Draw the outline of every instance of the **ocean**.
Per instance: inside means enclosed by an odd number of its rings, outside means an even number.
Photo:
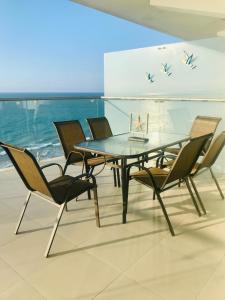
[[[55,129],[53,125],[53,121],[75,120],[79,120],[87,137],[91,136],[86,118],[104,116],[104,101],[100,99],[101,94],[93,93],[0,93],[0,141],[29,149],[39,160],[43,160],[63,155],[61,145]],[[0,150],[0,169],[10,167],[11,164],[4,150]]]

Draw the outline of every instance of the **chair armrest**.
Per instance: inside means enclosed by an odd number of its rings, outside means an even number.
[[[74,154],[79,155],[81,158],[80,162],[81,161],[83,162],[82,169],[82,173],[83,173],[85,162],[85,155],[78,151],[72,150],[68,155],[66,159],[66,163],[64,167],[63,174],[65,174],[68,164],[69,165],[68,161],[69,163],[70,157]],[[79,162],[78,160],[77,162]]]
[[[128,164],[128,167],[136,166],[143,163],[150,161],[148,160],[153,160],[153,159],[161,157],[161,154],[157,153],[159,154],[156,154],[147,158],[148,157],[143,156],[141,156],[145,158],[143,159],[141,159],[139,160]]]
[[[77,154],[81,156],[82,160],[84,160],[85,156],[85,155],[78,151],[72,150],[67,157],[67,160],[69,160],[69,158],[70,158],[72,154]]]
[[[61,165],[57,163],[50,163],[48,164],[47,164],[43,166],[40,167],[42,170],[49,167],[54,166],[58,166],[59,170],[60,170],[60,174],[63,175],[63,169]]]
[[[140,163],[135,163],[137,164],[131,164],[133,165],[129,166],[127,172],[128,176],[131,176],[129,175],[131,167],[135,167],[133,166],[140,168],[140,169],[145,171],[150,178],[150,179],[152,182],[153,188],[157,190],[158,190],[158,189],[153,176],[149,169],[141,165],[138,164]]]

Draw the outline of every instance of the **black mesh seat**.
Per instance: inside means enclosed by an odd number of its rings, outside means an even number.
[[[73,176],[65,175],[57,178],[49,182],[49,185],[55,200],[58,204],[64,203],[67,198],[67,202],[77,197],[88,190],[90,190],[96,188],[96,185],[86,180],[76,179],[75,181]]]

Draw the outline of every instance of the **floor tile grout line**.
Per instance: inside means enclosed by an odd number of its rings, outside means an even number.
[[[159,295],[154,291],[150,289],[148,289],[132,278],[129,278],[126,274],[126,270],[124,271],[122,271],[120,275],[119,273],[119,276],[113,280],[112,281],[112,282],[108,284],[110,285],[104,286],[106,287],[92,298],[93,299],[97,299],[95,298],[102,294],[103,294],[106,289],[108,288],[115,282],[121,278],[125,277],[129,280],[134,282],[137,286],[141,286],[140,287],[145,289],[146,290],[147,290],[153,294],[154,294],[161,298],[161,300],[168,300],[166,299],[160,295]]]
[[[47,300],[47,298],[43,295],[41,294],[39,290],[37,290],[35,286],[34,286],[28,281],[27,280],[24,276],[21,275],[23,274],[21,274],[10,264],[3,258],[1,256],[2,262],[3,260],[5,264],[6,263],[17,275],[29,286],[34,290],[45,300]],[[6,292],[4,290],[4,292],[0,294],[0,296]],[[16,284],[14,284],[10,287],[12,287]]]
[[[207,282],[206,284],[207,286],[208,281],[212,280],[211,279],[214,275],[218,268],[218,267],[219,266],[215,267],[215,269],[212,275],[210,275],[210,277]],[[116,278],[113,280],[111,281],[114,282],[116,280],[118,280],[118,279],[120,276],[119,274],[117,278],[117,279]],[[62,238],[66,240],[65,236],[64,235],[60,235]],[[161,242],[167,238],[166,236],[162,238]],[[72,240],[68,239],[69,242],[73,244]],[[121,274],[123,274],[123,273],[127,271],[125,271],[123,272],[122,270]],[[141,285],[142,286],[138,281],[137,284]],[[41,224],[43,223],[39,222],[40,225],[43,225]],[[106,288],[103,288],[104,291],[107,287],[104,287]],[[91,255],[93,254],[89,253],[87,254]],[[104,262],[105,265],[106,263],[105,261],[101,261]],[[221,261],[224,257],[224,255],[222,259],[221,257]],[[129,267],[126,269],[129,270]],[[141,255],[140,260],[142,257]],[[203,286],[202,291],[204,288]],[[145,255],[144,253],[143,257]],[[76,247],[75,243],[74,244]],[[112,284],[111,282],[110,285]],[[201,290],[200,293],[201,295]],[[87,251],[86,249],[85,251]],[[180,253],[181,255],[181,252]],[[4,262],[4,259],[3,260]],[[201,262],[202,264],[202,261]]]
[[[196,299],[194,300],[198,300],[198,299],[201,295],[208,284],[214,276],[215,275],[217,271],[220,266],[221,262],[224,260],[225,256],[225,254],[224,254],[220,261],[217,263],[215,268],[211,275],[208,279],[204,286],[199,292],[197,296],[196,294]]]
[[[215,268],[212,275],[210,275],[205,284],[206,285],[210,279],[216,271],[216,270],[218,267],[219,266],[215,267]],[[165,299],[163,295],[157,293],[157,292],[154,288],[153,291],[161,297],[163,297]],[[146,285],[140,282],[138,282],[140,285],[147,288]],[[195,259],[196,262],[200,265],[202,265],[202,261],[201,263]],[[136,280],[131,277],[130,278],[128,274],[127,276],[129,279],[133,279],[135,282]],[[221,263],[219,262],[215,265],[219,265]],[[223,260],[224,256],[223,257],[220,261]],[[201,290],[205,288],[203,286]],[[194,299],[197,300],[197,298]],[[170,250],[172,251],[171,248]],[[190,270],[189,272],[191,272]]]
[[[117,280],[119,279],[122,273],[120,274],[119,274],[117,278],[115,278],[108,284],[100,291],[92,298],[93,300],[97,298],[95,297],[98,297],[100,295],[109,287]]]
[[[138,258],[132,265],[128,267],[124,270],[122,270],[118,267],[114,265],[109,262],[108,262],[103,259],[100,258],[102,257],[98,257],[94,254],[87,251],[89,250],[83,250],[86,252],[90,255],[94,257],[96,259],[97,259],[105,264],[109,265],[108,266],[113,268],[118,271],[122,274],[126,272],[132,267],[138,263],[138,261],[144,257],[149,252],[158,245],[154,245],[153,247],[148,248],[148,249],[144,254],[139,257]],[[161,241],[160,242],[161,244]]]

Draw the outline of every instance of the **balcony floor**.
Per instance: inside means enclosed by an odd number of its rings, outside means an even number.
[[[21,234],[14,236],[13,231],[26,195],[26,190],[14,170],[0,173],[0,299],[61,299],[78,299],[82,300],[93,299],[105,299],[178,300],[224,300],[225,290],[225,201],[221,200],[220,196],[208,173],[196,179],[207,210],[207,215],[199,218],[193,208],[188,192],[184,186],[169,191],[164,194],[164,199],[176,233],[176,237],[171,237],[157,201],[152,201],[152,191],[136,182],[131,182],[129,199],[128,220],[126,225],[121,224],[121,190],[113,187],[111,172],[107,169],[97,177],[98,184],[101,224],[101,228],[95,227],[94,207],[92,201],[86,200],[86,194],[81,197],[78,202],[73,201],[69,203],[69,211],[64,214],[52,248],[50,258],[46,259],[43,256],[58,209],[39,199],[32,198],[21,227]],[[225,189],[225,175],[218,177],[223,190]],[[58,175],[53,167],[48,176]]]

